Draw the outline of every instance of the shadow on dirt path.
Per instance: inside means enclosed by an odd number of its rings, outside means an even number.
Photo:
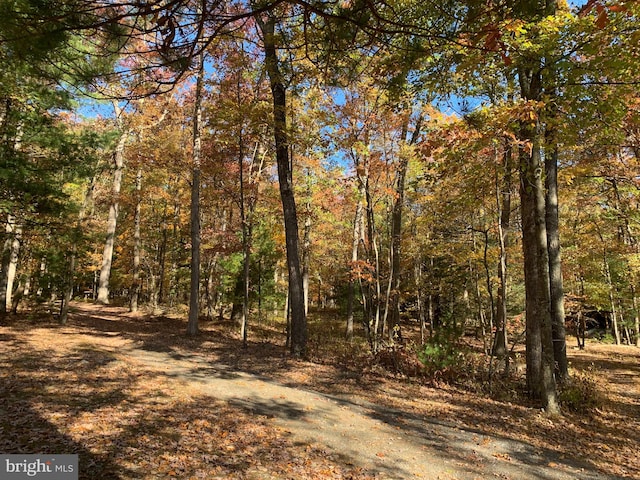
[[[589,471],[587,465],[559,458],[552,451],[540,451],[526,444],[509,439],[489,436],[480,431],[462,429],[450,424],[357,400],[284,386],[265,377],[235,370],[221,364],[210,363],[196,355],[178,360],[167,353],[132,348],[122,355],[148,369],[174,379],[184,388],[189,388],[257,414],[269,417],[273,423],[289,432],[300,443],[327,447],[345,461],[378,473],[382,478],[399,479],[411,478],[444,479],[483,479],[487,478],[552,480],[575,479],[593,480],[611,478]]]
[[[194,339],[185,339],[183,335],[185,323],[180,319],[127,314],[124,308],[77,304],[70,318],[74,328],[51,326],[50,335],[64,336],[64,341],[114,361],[124,363],[145,375],[161,378],[176,392],[186,392],[199,399],[206,397],[263,418],[299,445],[317,447],[344,464],[360,467],[385,479],[449,479],[465,480],[480,479],[603,480],[621,478],[597,473],[591,464],[560,454],[564,449],[554,449],[553,440],[547,438],[546,449],[485,431],[480,422],[458,422],[453,417],[443,420],[408,409],[380,405],[346,392],[337,381],[332,385],[330,376],[322,381],[322,392],[303,387],[296,381],[297,369],[283,356],[281,347],[266,343],[253,345],[255,356],[238,353],[239,342],[207,332]],[[473,413],[479,418],[494,414],[480,410]],[[638,405],[630,398],[629,408],[633,409]],[[362,379],[361,388],[367,386],[367,379]]]

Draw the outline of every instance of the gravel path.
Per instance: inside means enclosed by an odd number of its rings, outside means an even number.
[[[275,426],[289,433],[294,441],[323,447],[343,462],[364,468],[385,479],[453,479],[466,480],[477,479],[604,480],[613,478],[588,470],[581,463],[559,458],[552,452],[535,450],[532,446],[509,439],[489,436],[479,431],[461,429],[453,425],[368,403],[353,398],[339,397],[283,386],[268,378],[233,370],[224,365],[211,363],[196,355],[188,356],[133,348],[122,353],[127,359],[164,375],[179,388],[188,388],[258,414],[267,416]]]

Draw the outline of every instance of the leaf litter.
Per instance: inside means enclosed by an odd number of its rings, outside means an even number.
[[[106,316],[96,307],[81,306],[67,327],[49,323],[26,323],[17,318],[8,326],[0,326],[3,355],[0,359],[0,451],[7,453],[80,453],[81,478],[155,479],[160,478],[193,479],[368,479],[378,476],[317,445],[300,445],[267,417],[210,397],[127,358],[127,350],[137,347],[168,351],[182,359],[196,354],[208,360],[263,375],[287,385],[355,399],[434,418],[483,433],[477,440],[479,448],[491,444],[490,436],[511,439],[555,452],[559,459],[578,458],[605,475],[627,478],[640,478],[637,450],[640,421],[638,397],[640,354],[635,348],[589,344],[587,350],[569,352],[574,368],[585,369],[600,365],[600,374],[607,403],[600,409],[585,415],[566,413],[563,417],[551,418],[523,403],[500,401],[450,385],[427,385],[373,369],[360,358],[323,355],[305,361],[289,358],[280,346],[266,341],[256,342],[243,352],[237,338],[224,333],[225,325],[206,325],[199,341],[182,337],[181,321],[127,315],[124,310],[110,307]],[[498,462],[512,462],[510,454],[497,451],[493,455]],[[482,463],[471,454],[464,461]],[[557,468],[557,462],[549,461],[548,468]],[[405,420],[397,419],[401,429]],[[385,452],[375,452],[382,459]]]

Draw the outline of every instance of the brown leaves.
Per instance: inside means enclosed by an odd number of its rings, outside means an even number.
[[[499,52],[504,64],[508,66],[512,64],[512,60],[509,54],[509,50],[503,39],[503,33],[500,28],[509,28],[507,27],[501,26],[494,24],[487,24],[479,35],[479,39],[484,38],[484,49],[491,52]]]
[[[22,341],[4,342],[4,355],[0,361],[0,395],[4,400],[3,415],[0,419],[0,450],[6,452],[36,452],[44,450],[80,454],[80,478],[165,479],[185,479],[284,478],[311,479],[370,478],[366,474],[337,463],[315,448],[295,445],[289,440],[287,432],[273,427],[266,418],[191,391],[157,372],[142,370],[132,361],[121,361],[117,353],[126,351],[128,342],[122,336],[96,337],[89,343],[82,329],[70,327],[61,329],[35,329],[21,333]]]
[[[485,38],[484,45],[485,49],[492,51],[496,51],[498,47],[500,42],[499,42],[502,36],[501,32],[497,29],[490,29],[487,34]]]
[[[554,456],[544,461],[551,468],[565,468],[564,456],[581,460],[589,469],[635,479],[640,473],[636,460],[639,423],[635,393],[640,381],[637,374],[640,353],[631,347],[599,346],[590,344],[585,352],[569,351],[574,367],[584,368],[592,363],[607,365],[600,373],[607,386],[607,407],[586,416],[568,413],[563,417],[550,419],[520,400],[499,401],[474,391],[442,384],[437,389],[368,368],[370,357],[355,358],[353,344],[339,356],[338,340],[330,335],[329,323],[342,336],[341,320],[322,319],[326,330],[311,356],[318,356],[318,363],[298,361],[283,368],[282,350],[267,342],[256,344],[238,354],[237,345],[221,326],[208,325],[199,341],[185,339],[174,331],[183,331],[183,324],[170,318],[132,317],[114,307],[100,310],[100,318],[74,318],[73,326],[61,328],[52,324],[41,328],[0,327],[3,354],[0,358],[0,395],[3,414],[0,418],[0,451],[13,452],[53,451],[80,454],[81,478],[175,479],[364,479],[373,477],[318,448],[291,443],[288,432],[273,425],[272,420],[203,395],[179,381],[164,376],[165,363],[153,371],[139,367],[125,353],[131,345],[187,356],[193,354],[232,366],[236,361],[279,382],[400,409],[416,417],[433,418],[483,433],[474,440],[478,451],[485,450],[502,465],[516,465],[521,460],[502,447],[504,441],[524,442],[541,451],[551,449]],[[383,449],[374,449],[371,453],[384,462],[392,456]],[[391,362],[413,361],[400,353]],[[398,429],[408,428],[404,422]]]
[[[601,0],[589,0],[581,9],[579,13],[579,17],[585,17],[595,9],[596,13],[595,25],[601,30],[605,28],[610,22],[609,16],[611,12],[618,13],[626,13],[629,11],[628,7],[623,3],[625,2],[610,4],[606,4]]]
[[[596,4],[596,10],[598,14],[597,17],[596,22],[595,22],[597,27],[601,29],[604,29],[609,22],[608,14],[607,11],[603,5],[598,4],[597,6]]]

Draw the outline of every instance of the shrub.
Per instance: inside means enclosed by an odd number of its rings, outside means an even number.
[[[392,372],[410,377],[414,377],[421,376],[424,372],[424,366],[414,351],[401,345],[385,347],[378,351],[375,357],[376,362]]]
[[[464,357],[463,353],[451,345],[439,343],[426,343],[418,353],[418,356],[422,363],[431,370],[444,370],[459,365]]]
[[[425,373],[429,376],[447,381],[459,381],[473,371],[465,354],[461,349],[456,337],[440,337],[436,336],[423,345],[418,351],[417,355],[424,367]]]
[[[562,408],[572,412],[582,414],[591,413],[595,409],[601,408],[604,404],[604,400],[603,395],[599,387],[596,373],[592,371],[583,371],[574,373],[568,381],[559,387],[558,395]]]
[[[616,340],[612,333],[608,332],[607,332],[602,335],[601,335],[599,339],[602,343],[607,344],[615,344]]]

